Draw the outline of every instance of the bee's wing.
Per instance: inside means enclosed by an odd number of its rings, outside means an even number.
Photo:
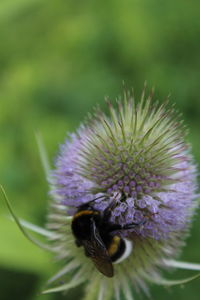
[[[90,239],[86,240],[83,241],[83,245],[85,249],[86,253],[86,255],[90,257],[92,260],[97,269],[103,274],[108,277],[112,277],[114,276],[114,272],[112,263],[111,259],[103,242],[96,227],[95,222],[92,223],[91,235]]]

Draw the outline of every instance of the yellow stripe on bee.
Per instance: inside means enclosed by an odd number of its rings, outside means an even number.
[[[75,214],[73,218],[74,219],[75,219],[83,215],[89,215],[96,214],[94,215],[100,214],[98,212],[89,210],[82,210],[84,211],[80,211]]]
[[[113,256],[117,251],[118,250],[121,238],[117,236],[114,236],[112,241],[108,249],[107,249],[110,256]]]

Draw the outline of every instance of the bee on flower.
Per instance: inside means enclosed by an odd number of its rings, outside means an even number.
[[[168,108],[167,102],[161,105],[153,100],[153,92],[146,98],[144,89],[141,99],[136,103],[131,93],[125,91],[124,100],[118,101],[116,109],[108,100],[109,116],[98,110],[73,134],[69,135],[66,141],[61,147],[55,164],[55,168],[49,175],[52,201],[49,209],[48,224],[48,236],[50,240],[50,248],[56,255],[57,259],[63,260],[64,266],[48,283],[58,282],[56,286],[48,289],[43,293],[65,291],[85,282],[85,291],[84,300],[121,299],[122,293],[127,300],[133,299],[133,292],[141,290],[148,295],[148,286],[149,282],[166,285],[171,283],[162,277],[161,270],[166,268],[179,266],[175,260],[179,254],[189,230],[193,216],[198,205],[197,182],[197,170],[191,154],[191,147],[185,140],[185,129],[177,114],[173,108]],[[173,281],[172,284],[186,282],[192,278],[181,281]],[[66,283],[64,275],[70,275],[71,279]],[[58,285],[62,277],[63,283]]]
[[[62,259],[69,259],[60,275],[70,272],[76,275],[67,283],[66,288],[87,281],[89,291],[92,285],[96,285],[96,294],[93,299],[109,299],[108,293],[115,294],[115,299],[120,299],[120,292],[124,293],[127,299],[131,299],[131,286],[137,291],[141,289],[148,294],[147,281],[156,281],[160,278],[159,266],[165,266],[165,260],[177,257],[184,242],[197,202],[196,167],[190,152],[190,147],[185,141],[184,127],[173,109],[168,109],[166,104],[153,103],[152,94],[146,99],[144,93],[141,100],[136,105],[130,93],[126,93],[123,101],[119,102],[116,110],[109,101],[110,116],[106,116],[103,112],[97,111],[76,133],[71,135],[61,147],[56,163],[56,167],[51,176],[53,203],[49,216],[49,228],[57,233],[57,237],[53,241],[53,245],[58,251],[58,256]],[[72,216],[72,220],[68,218],[69,222],[65,221],[66,216]],[[65,285],[61,285],[57,290],[64,290]]]

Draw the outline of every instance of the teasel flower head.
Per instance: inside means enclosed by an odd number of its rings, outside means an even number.
[[[197,203],[196,167],[191,154],[190,146],[185,140],[185,129],[179,116],[173,108],[168,108],[169,104],[165,101],[162,105],[152,99],[153,93],[146,97],[144,88],[140,101],[135,102],[131,93],[125,92],[124,99],[116,103],[115,107],[107,100],[110,112],[108,116],[98,109],[74,134],[69,135],[65,143],[61,146],[55,168],[50,177],[52,201],[49,211],[48,228],[54,233],[51,238],[52,242],[52,247],[57,254],[57,258],[63,260],[64,266],[62,270],[49,281],[52,282],[63,277],[63,284],[47,291],[63,291],[82,283],[86,283],[85,300],[100,299],[111,299],[114,294],[115,299],[119,300],[122,293],[128,300],[132,299],[132,288],[136,291],[142,290],[148,294],[148,281],[159,283],[163,280],[161,272],[167,265],[167,259],[175,259],[179,254],[182,247],[193,217]],[[88,203],[103,216],[107,207],[111,206],[110,223],[122,226],[133,223],[139,225],[125,230],[118,230],[114,234],[130,241],[132,245],[132,250],[126,258],[119,263],[114,264],[114,277],[108,279],[96,269],[92,261],[85,255],[83,247],[77,247],[71,228],[71,221],[72,217],[82,205]],[[68,273],[71,277],[70,281],[64,282]]]

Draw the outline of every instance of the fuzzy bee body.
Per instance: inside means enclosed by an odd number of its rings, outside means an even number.
[[[110,217],[110,212],[107,208],[102,216],[99,211],[94,209],[88,205],[82,205],[75,214],[72,221],[72,231],[76,240],[76,245],[79,247],[83,246],[85,251],[85,255],[89,257],[93,262],[99,272],[108,277],[114,277],[114,272],[113,263],[118,263],[116,262],[121,261],[122,257],[129,255],[132,249],[132,243],[129,241],[113,233],[117,230],[130,229],[130,224],[128,224],[129,227],[125,226],[123,227],[117,224],[113,224],[109,221]]]

